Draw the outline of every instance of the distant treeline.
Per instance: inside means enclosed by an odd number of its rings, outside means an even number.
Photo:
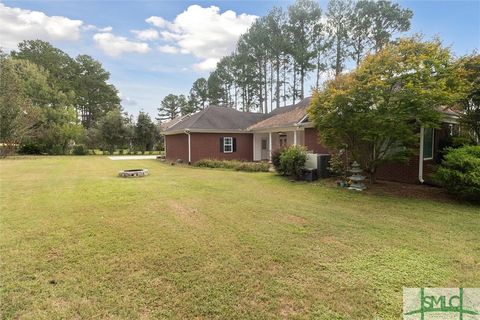
[[[311,0],[298,0],[285,11],[275,6],[266,16],[258,18],[244,35],[238,40],[235,51],[220,60],[214,71],[210,73],[208,79],[200,78],[194,82],[188,96],[182,95],[168,95],[162,102],[159,112],[159,119],[171,119],[180,114],[187,114],[201,109],[210,104],[228,106],[244,111],[268,112],[278,107],[297,102],[310,94],[310,88],[305,88],[306,80],[313,76],[315,80],[314,88],[319,88],[326,75],[339,75],[349,64],[356,65],[370,52],[377,52],[391,41],[393,35],[410,30],[410,21],[413,15],[412,11],[389,1],[361,0],[356,2],[348,0],[330,0],[326,12],[322,12],[318,2]]]
[[[2,155],[6,156],[18,149],[28,153],[66,154],[70,152],[74,145],[85,144],[89,149],[102,148],[110,150],[124,146],[141,150],[152,149],[158,137],[155,126],[147,114],[140,112],[136,123],[127,114],[122,112],[121,103],[117,89],[108,82],[110,75],[99,62],[87,55],[80,55],[74,58],[45,41],[38,40],[22,41],[16,50],[8,54],[0,52],[0,138]]]

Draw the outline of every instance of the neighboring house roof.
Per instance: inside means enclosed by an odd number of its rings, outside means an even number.
[[[186,116],[178,122],[170,126],[164,131],[164,133],[182,131],[187,129],[212,130],[244,130],[253,124],[265,119],[268,115],[259,113],[242,112],[232,108],[224,107],[210,106],[205,109],[197,113]]]
[[[307,97],[296,104],[284,107],[278,108],[274,110],[268,114],[268,118],[250,126],[247,130],[259,130],[273,128],[281,128],[294,126],[298,123],[307,115],[310,98],[311,97]]]

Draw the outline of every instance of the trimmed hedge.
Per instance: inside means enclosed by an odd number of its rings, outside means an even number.
[[[442,163],[434,175],[435,179],[448,190],[448,192],[460,198],[470,201],[480,202],[480,146],[465,146],[457,149],[448,149],[448,153],[446,154]]]
[[[221,160],[207,159],[203,159],[194,163],[194,166],[198,167],[213,168],[231,169],[231,170],[251,172],[269,172],[269,164],[262,162],[246,162],[231,160]]]

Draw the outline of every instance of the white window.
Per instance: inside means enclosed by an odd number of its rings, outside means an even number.
[[[425,160],[429,160],[433,159],[434,143],[434,129],[432,128],[425,128],[424,130],[424,134],[423,159]]]
[[[233,138],[231,137],[224,137],[223,142],[223,152],[226,153],[232,153],[233,151]]]

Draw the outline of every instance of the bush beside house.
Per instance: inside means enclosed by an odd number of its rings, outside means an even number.
[[[269,172],[269,164],[264,162],[247,162],[227,160],[204,159],[196,162],[193,166],[200,167],[209,168],[213,168],[232,169],[237,171],[256,172]]]
[[[307,151],[305,147],[297,145],[293,145],[284,149],[275,151],[272,155],[272,162],[275,168],[278,173],[284,175],[297,178],[300,178],[305,164],[307,155]]]
[[[463,199],[471,201],[480,202],[480,146],[465,146],[457,149],[449,149],[441,165],[434,175],[435,179],[449,191],[452,194]]]

